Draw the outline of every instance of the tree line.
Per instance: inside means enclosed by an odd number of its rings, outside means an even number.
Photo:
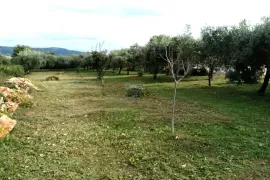
[[[234,26],[219,26],[215,27],[209,26],[202,28],[200,38],[194,38],[190,32],[190,26],[186,26],[185,32],[176,36],[159,35],[155,35],[150,38],[147,44],[142,46],[136,43],[127,48],[120,49],[109,51],[102,49],[102,44],[99,44],[99,48],[81,55],[57,56],[49,52],[45,53],[32,50],[29,46],[18,45],[14,48],[14,52],[11,57],[0,56],[0,64],[13,64],[22,65],[27,73],[36,68],[55,69],[80,68],[96,70],[98,78],[102,78],[106,69],[109,69],[116,73],[120,74],[124,68],[128,75],[130,71],[148,72],[153,74],[153,79],[157,79],[158,73],[162,73],[171,74],[168,67],[168,62],[163,60],[169,50],[171,57],[179,57],[193,66],[193,73],[197,73],[202,72],[202,75],[208,75],[208,85],[211,86],[211,81],[213,80],[214,72],[220,69],[226,71],[226,76],[231,82],[244,83],[256,83],[264,73],[264,83],[258,92],[263,93],[265,92],[270,76],[270,17],[263,17],[261,22],[255,25],[250,25],[245,20]],[[184,70],[177,72],[182,75]]]

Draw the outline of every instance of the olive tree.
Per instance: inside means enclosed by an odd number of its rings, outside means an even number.
[[[208,76],[208,86],[211,86],[211,82],[213,79],[213,75],[215,68],[219,67],[223,65],[225,61],[225,59],[228,55],[228,50],[230,42],[230,39],[228,35],[228,28],[224,26],[225,27],[210,27],[208,26],[203,29],[201,33],[202,38],[200,44],[200,48],[198,52],[197,50],[197,54],[201,55],[201,59],[202,61],[200,63],[206,71]]]
[[[146,66],[150,71],[153,75],[153,79],[156,80],[157,78],[157,74],[159,73],[160,67],[164,67],[166,64],[164,60],[160,55],[165,56],[165,51],[164,47],[166,47],[170,42],[171,44],[172,39],[170,36],[162,35],[157,35],[159,36],[155,36],[151,37],[149,42],[147,43],[146,48]]]
[[[145,54],[144,49],[143,47],[138,45],[139,44],[132,44],[134,45],[130,46],[129,50],[127,51],[129,51],[129,55],[128,62],[129,66],[130,66],[128,70],[130,69],[134,71],[137,67],[140,70],[144,68],[145,66]]]
[[[108,61],[107,51],[105,50],[101,51],[93,51],[92,54],[93,61],[93,65],[97,72],[97,77],[100,81],[101,79],[102,85],[104,81],[103,76],[104,78],[104,69],[106,68]]]
[[[14,57],[18,56],[20,52],[28,50],[27,51],[31,50],[32,49],[28,46],[24,45],[18,45],[13,48],[13,52],[12,57]]]
[[[46,65],[45,56],[45,54],[41,52],[37,51],[29,50],[31,49],[27,49],[23,51],[20,51],[18,55],[12,58],[12,63],[15,64],[21,65],[23,66],[26,73],[28,73],[33,70],[38,68],[43,67]]]
[[[263,22],[255,27],[254,32],[254,36],[256,37],[255,42],[256,47],[254,51],[255,51],[256,60],[257,64],[257,67],[265,65],[266,69],[266,71],[263,83],[261,87],[258,91],[258,93],[263,94],[265,94],[266,89],[268,85],[270,77],[270,33],[270,17],[265,17],[261,20],[263,20]],[[259,66],[258,64],[259,62]]]

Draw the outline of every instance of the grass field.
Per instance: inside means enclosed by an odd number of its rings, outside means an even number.
[[[207,87],[206,77],[189,77],[179,84],[177,99],[176,137],[172,137],[170,133],[170,118],[173,84],[167,76],[160,76],[157,82],[152,81],[150,74],[140,78],[135,75],[117,75],[109,74],[105,79],[104,90],[93,73],[78,73],[68,72],[59,76],[61,81],[44,81],[46,77],[57,74],[57,72],[36,72],[27,77],[43,91],[31,93],[34,97],[34,105],[28,108],[22,107],[12,117],[17,120],[18,124],[9,136],[0,143],[0,179],[21,179],[25,180],[40,179],[73,179],[189,179],[239,179],[244,180],[259,179],[270,179],[270,96],[257,96],[255,92],[260,85],[235,85],[225,83],[224,77],[215,77],[212,87]],[[131,84],[144,84],[149,94],[143,98],[129,98],[125,96],[125,89]]]

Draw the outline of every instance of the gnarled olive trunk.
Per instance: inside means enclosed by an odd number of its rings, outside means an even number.
[[[157,64],[154,68],[153,76],[153,80],[157,80],[157,76],[159,67]]]
[[[157,80],[157,74],[155,72],[153,75],[153,80]]]
[[[270,65],[267,65],[267,69],[264,79],[264,81],[261,87],[257,92],[263,95],[264,95],[267,87],[269,83],[270,75]]]
[[[123,67],[121,66],[120,66],[118,75],[119,74],[121,74],[121,71]]]
[[[213,77],[214,65],[210,65],[209,67],[208,78],[208,86],[211,87],[211,82],[213,79]]]

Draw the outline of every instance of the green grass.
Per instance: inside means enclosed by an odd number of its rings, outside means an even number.
[[[238,86],[226,83],[223,77],[215,77],[212,87],[207,87],[207,77],[190,77],[179,84],[177,102],[176,139],[170,135],[170,123],[171,101],[173,84],[170,78],[163,75],[155,82],[151,79],[151,75],[147,74],[142,77],[137,77],[135,72],[130,75],[121,75],[106,73],[104,90],[93,72],[85,72],[79,73],[69,72],[59,75],[55,72],[37,72],[27,76],[43,91],[31,93],[34,97],[34,106],[29,108],[20,108],[13,116],[19,123],[7,138],[0,142],[0,179],[122,179],[254,179],[270,179],[270,125],[269,96],[257,96],[255,92],[260,85],[242,85]],[[145,85],[150,95],[141,99],[129,98],[125,96],[125,88],[134,83]],[[61,81],[44,81],[45,77],[58,75]]]

